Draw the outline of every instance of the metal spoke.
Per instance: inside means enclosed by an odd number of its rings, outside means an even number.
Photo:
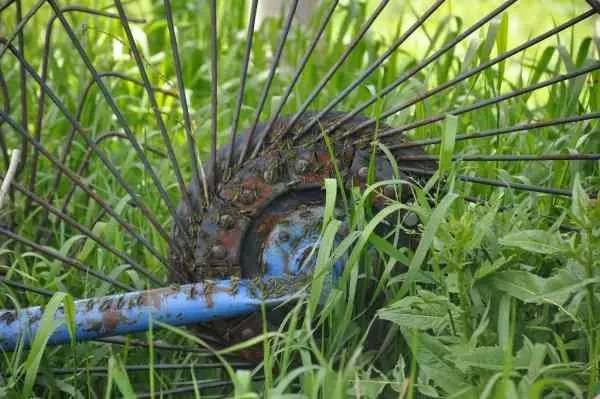
[[[49,86],[41,80],[39,76],[23,58],[21,54],[11,45],[9,47],[14,56],[24,65],[29,75],[33,77],[41,88],[50,98],[68,120],[72,127],[80,132],[86,143],[95,152],[119,183],[130,195],[132,199],[164,239],[169,242],[169,237],[163,227],[156,219],[154,215],[140,199],[135,192],[123,178],[116,168],[110,161],[103,152],[102,152],[95,146],[95,142],[89,137],[86,132],[73,117]],[[39,142],[30,137],[24,129],[19,130],[13,126],[24,138],[25,142],[34,140],[37,144],[38,151],[44,151],[46,157],[51,156]],[[127,134],[128,138],[131,139],[131,135]],[[79,181],[79,177],[75,177]],[[7,117],[9,115],[3,114]],[[71,179],[73,175],[71,172]]]
[[[381,65],[407,40],[415,33],[446,0],[438,0],[428,8],[424,14],[420,16],[409,28],[406,32],[405,32],[375,61],[366,69],[332,101],[303,127],[295,136],[296,139],[301,137],[317,124],[321,118],[331,111],[353,91],[369,76]]]
[[[509,154],[505,155],[454,155],[451,160],[459,162],[464,161],[470,162],[473,161],[481,161],[485,162],[490,161],[508,161],[510,162],[523,161],[595,161],[600,160],[600,154],[555,154],[533,155],[512,155]],[[407,156],[401,156],[399,159],[400,162],[439,161],[439,156],[431,155],[411,155]]]
[[[499,180],[463,175],[458,175],[457,178],[462,181],[484,185],[509,188],[517,190],[542,193],[569,197],[572,195],[570,191],[556,188],[549,188],[533,185],[509,182]],[[403,166],[399,166],[399,169],[403,171],[420,175],[431,176],[435,175],[435,171],[417,168],[412,168]]]
[[[93,232],[63,212],[53,207],[47,202],[33,193],[19,185],[18,183],[12,182],[13,187],[32,201],[45,208],[46,210],[73,227],[105,249],[129,264],[132,268],[144,275],[157,285],[161,285],[162,281],[156,276],[150,272],[145,268],[135,261],[125,253],[117,250]],[[0,178],[4,177],[1,173]]]
[[[171,395],[188,393],[193,392],[197,389],[201,390],[206,389],[223,387],[232,386],[233,382],[230,380],[223,380],[213,379],[211,380],[207,380],[199,381],[195,384],[160,391],[160,395]],[[152,398],[156,397],[156,393],[146,392],[142,393],[136,393],[136,397],[139,399],[148,398]]]
[[[115,0],[115,5],[119,14],[121,23],[127,37],[129,44],[130,51],[133,55],[139,72],[153,112],[170,162],[173,169],[178,186],[184,202],[191,208],[191,200],[185,185],[179,164],[174,153],[173,146],[163,119],[149,78],[143,61],[129,25],[123,5],[120,0]],[[185,99],[185,92],[183,98],[179,99],[184,103]]]
[[[164,187],[149,162],[142,148],[129,126],[124,116],[116,104],[114,99],[106,86],[99,76],[89,57],[76,36],[73,30],[60,9],[57,5],[55,0],[48,0],[79,55],[96,82],[106,101],[127,136],[128,136],[132,146],[142,163],[145,170],[151,178],[160,195],[167,207],[175,223],[181,226],[181,221],[176,216],[176,210]],[[134,201],[139,202],[138,196],[124,181],[120,183],[129,193]],[[105,164],[116,176],[118,173],[115,167],[107,160]],[[105,157],[98,151],[98,155],[101,159]],[[84,133],[82,136],[87,137]],[[142,209],[145,206],[141,205]]]
[[[51,291],[47,290],[37,287],[28,286],[8,279],[6,279],[0,276],[0,283],[4,284],[14,289],[31,292],[46,297],[52,297],[54,293]]]
[[[600,63],[593,64],[566,74],[560,75],[542,82],[522,88],[513,91],[493,98],[480,101],[470,105],[461,107],[457,109],[450,111],[449,114],[456,115],[461,115],[491,105],[496,104],[515,97],[532,92],[541,88],[547,87],[563,81],[578,77],[600,69]],[[438,122],[444,119],[447,114],[429,117],[423,120],[388,130],[380,134],[381,138],[401,133],[423,126]],[[359,131],[358,126],[352,131]],[[358,141],[367,141],[367,138]]]
[[[216,0],[210,0],[210,25],[211,29],[210,40],[211,50],[210,48],[211,68],[211,141],[210,145],[211,153],[210,163],[211,167],[210,181],[211,191],[215,192],[217,190],[218,172],[217,160],[218,120],[218,45],[217,22],[217,7]]]
[[[174,63],[179,94],[180,102],[184,119],[184,128],[188,146],[189,156],[191,160],[193,176],[194,181],[198,188],[203,187],[205,196],[206,205],[208,205],[209,199],[209,194],[205,179],[201,177],[205,175],[201,172],[202,164],[198,157],[194,135],[192,131],[192,124],[186,95],[181,63],[174,24],[170,0],[164,0],[164,4],[171,45],[172,54]],[[185,191],[184,196],[189,198],[187,191]],[[190,206],[196,206],[190,200]]]
[[[284,26],[277,48],[275,56],[272,62],[267,80],[263,88],[260,99],[250,131],[249,131],[247,140],[244,144],[238,163],[240,165],[244,162],[247,153],[250,146],[253,142],[253,138],[264,106],[277,68],[279,64],[287,39],[289,33],[291,29],[292,23],[298,4],[299,0],[292,0],[292,2]]]
[[[253,41],[257,10],[258,0],[252,0],[249,21],[246,36],[246,44],[240,80],[240,86],[237,98],[236,107],[230,133],[230,141],[227,156],[224,175],[229,176],[234,150],[236,143],[236,138],[240,115],[243,102],[248,72],[249,63]]]
[[[279,137],[284,137],[293,127],[308,108],[309,106],[349,56],[362,39],[377,18],[390,1],[388,0],[382,0],[362,27],[357,35],[346,49],[342,55],[330,69],[327,73],[316,86],[307,99],[301,106],[299,110],[288,123],[284,130],[280,133]]]
[[[501,135],[519,132],[525,132],[536,129],[547,127],[563,125],[564,124],[580,122],[589,120],[600,119],[600,112],[592,113],[574,116],[555,119],[547,121],[535,122],[530,122],[514,126],[489,130],[467,134],[460,134],[455,136],[455,141],[460,141],[499,136]],[[441,138],[434,138],[432,139],[417,140],[388,146],[389,149],[408,148],[415,148],[430,145],[441,144]]]
[[[53,31],[54,23],[57,19],[57,15],[53,14],[46,26],[46,30],[42,55],[42,63],[40,77],[43,82],[47,82],[50,54],[51,40]],[[41,142],[41,136],[42,126],[45,109],[45,93],[42,89],[38,97],[36,119],[34,127],[34,135],[35,139]],[[93,9],[79,6],[69,6],[62,9],[64,13],[76,12],[109,18],[119,19],[118,14]],[[29,190],[34,192],[37,174],[37,166],[39,155],[38,151],[34,149],[32,153],[32,160],[30,168],[29,181]],[[65,145],[65,150],[61,155],[61,162],[65,162],[70,151],[70,146],[76,131],[72,128]],[[58,173],[55,179],[55,187],[53,191],[57,189],[62,174]],[[130,21],[138,23],[146,22],[144,19],[130,18]],[[25,207],[25,213],[28,213],[31,202],[27,201]],[[80,121],[80,112],[78,111],[76,119]],[[50,194],[49,200],[53,199],[53,194]]]
[[[261,148],[265,138],[269,136],[275,122],[279,116],[291,94],[293,89],[298,81],[317,45],[329,23],[340,0],[333,0],[317,32],[302,59],[292,79],[280,101],[277,108],[273,114],[264,130],[264,134],[260,136],[252,154],[252,158],[256,157]]]
[[[61,170],[72,182],[81,188],[85,192],[109,214],[127,231],[139,242],[146,247],[163,265],[169,265],[166,261],[148,241],[139,235],[131,225],[124,220],[114,211],[112,207],[108,204],[83,182],[80,177],[75,174],[52,156],[39,142],[35,140],[18,124],[11,118],[2,111],[0,111],[0,118],[7,122],[14,130],[20,134],[23,139],[29,142],[57,168]]]
[[[4,227],[0,226],[0,234],[40,253],[57,260],[67,265],[76,269],[85,274],[88,274],[98,279],[111,284],[114,286],[130,291],[135,289],[131,286],[127,285],[97,271],[76,259],[64,255],[53,249],[35,243],[9,230]]]
[[[484,63],[473,69],[463,72],[458,76],[443,84],[420,95],[385,112],[380,116],[379,120],[385,119],[440,92],[452,87],[494,65],[499,63],[516,54],[527,49],[544,40],[586,19],[595,13],[590,10],[540,35],[535,37],[516,47]],[[357,126],[343,135],[342,137],[350,136],[358,131],[374,124],[375,122],[370,121]],[[383,93],[372,98],[373,103],[384,95]],[[328,130],[333,131],[338,127],[334,125]],[[357,110],[364,110],[363,106],[359,106],[353,113]]]
[[[146,364],[142,365],[125,365],[124,367],[127,372],[147,372],[151,369],[158,371],[171,371],[213,369],[220,369],[224,367],[224,365],[220,363],[181,364],[177,363],[173,364],[163,364],[159,363],[151,366]],[[93,373],[96,374],[107,374],[109,370],[107,367],[84,367],[82,368],[58,368],[52,369],[52,373],[61,375],[68,374]],[[253,365],[249,363],[241,362],[228,363],[232,368],[251,368]]]

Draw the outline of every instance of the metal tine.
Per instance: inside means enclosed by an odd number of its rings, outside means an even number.
[[[292,118],[279,136],[280,137],[284,137],[290,131],[307,109],[312,102],[330,80],[335,73],[342,65],[370,28],[374,22],[389,2],[389,0],[382,0],[362,27],[357,35],[346,49],[342,55],[330,69],[327,73],[316,86],[307,99],[301,106],[299,111]]]
[[[501,62],[514,55],[529,48],[546,39],[586,19],[594,14],[592,9],[550,30],[529,40],[522,44],[470,70],[464,72],[447,82],[389,110],[383,113],[378,120],[382,120],[432,96],[465,80],[496,64]],[[341,136],[342,137],[347,137],[368,126],[375,124],[366,122],[358,125]],[[386,88],[382,93],[377,96],[372,97],[368,102],[374,103],[376,100],[389,93]],[[350,114],[358,113],[365,109],[369,104],[365,106],[361,105]],[[327,130],[332,131],[337,128],[341,121]]]
[[[566,124],[598,119],[600,118],[600,112],[586,114],[566,117],[546,121],[534,122],[529,122],[513,126],[488,130],[466,134],[460,134],[455,136],[455,141],[460,141],[491,137],[512,133],[522,132],[526,132],[530,130],[561,125]],[[435,138],[431,139],[417,140],[388,146],[389,149],[412,148],[440,144],[442,138]]]
[[[26,130],[28,121],[28,112],[27,89],[27,82],[25,70],[23,65],[19,66],[20,92],[21,124]],[[23,170],[26,163],[28,151],[27,144],[24,140],[21,146],[21,161],[17,172],[17,176]],[[18,34],[18,42],[17,46],[20,52],[24,55],[25,48],[24,37],[22,28],[17,30]],[[16,5],[17,23],[20,24],[22,17],[21,0],[17,0]],[[2,55],[5,51],[4,48],[1,54],[0,52],[0,59],[2,59]]]
[[[15,121],[2,111],[0,111],[0,118],[4,120],[27,141],[35,147],[57,168],[61,170],[72,182],[81,188],[125,229],[133,237],[145,247],[155,258],[168,267],[168,262],[162,256],[148,241],[138,234],[132,226],[120,217],[112,208],[109,204],[108,204],[83,182],[79,176],[75,174],[52,156],[39,142],[34,139]]]
[[[7,0],[2,4],[0,6],[0,13],[2,12],[16,1],[14,0]]]
[[[16,0],[17,25],[14,30],[6,39],[7,43],[0,50],[0,59],[2,58],[8,49],[8,44],[11,44],[15,38],[18,38],[18,47],[22,53],[23,49],[24,43],[23,33],[23,29],[29,21],[45,3],[47,0],[39,0],[23,17],[21,7],[21,0]]]
[[[1,68],[0,69],[0,92],[3,98],[3,104],[2,108],[7,115],[11,113],[10,99],[8,91],[8,87]],[[2,155],[5,165],[5,169],[8,169],[9,161],[9,157],[8,148],[4,136],[4,131],[0,130],[0,151],[2,151]],[[0,120],[0,128],[2,127],[3,122],[4,121]]]
[[[267,80],[263,88],[260,99],[250,131],[247,140],[244,144],[239,160],[240,165],[244,162],[248,149],[251,144],[268,94],[282,55],[292,24],[295,13],[296,12],[299,0],[292,0],[291,6],[286,19],[283,30],[280,37],[275,56],[272,62]]]
[[[518,183],[509,182],[498,180],[464,175],[458,175],[457,178],[462,181],[484,185],[509,188],[517,190],[564,196],[569,197],[572,195],[570,191],[556,188],[548,188],[540,186]],[[399,169],[406,172],[429,176],[433,176],[436,172],[432,170],[399,166]]]
[[[353,91],[370,75],[381,65],[407,40],[426,22],[446,0],[437,0],[410,26],[408,30],[403,33],[383,54],[366,69],[349,85],[322,110],[307,123],[303,127],[295,136],[296,140],[301,137],[306,133],[325,115],[332,110]]]
[[[95,142],[90,138],[79,124],[73,117],[47,84],[41,80],[39,76],[31,66],[26,62],[21,54],[10,44],[10,49],[13,54],[25,68],[28,73],[33,77],[43,91],[50,97],[53,102],[66,117],[74,128],[79,131],[86,142],[100,158],[120,184],[123,187],[128,191],[134,201],[163,238],[168,242],[169,236],[161,225],[146,206],[135,194],[135,193],[124,180],[118,171],[100,150],[95,146]],[[30,136],[25,129],[18,129],[12,124],[10,125],[19,132],[26,141],[35,142],[37,146],[41,147],[46,157],[51,157],[56,162],[55,165],[59,165],[66,170],[69,170],[48,153],[41,144]],[[163,259],[151,246],[147,248],[160,257],[157,259]],[[5,119],[10,122],[10,117],[5,114]],[[79,175],[74,178],[79,181]],[[87,190],[88,195],[93,191]],[[99,197],[95,196],[95,200],[98,201]],[[112,211],[111,216],[117,215]],[[73,174],[71,173],[71,179],[73,179]],[[0,41],[4,40],[0,37]],[[131,135],[127,136],[131,139]],[[126,226],[121,223],[124,228]]]
[[[83,273],[96,277],[98,279],[109,283],[120,288],[130,291],[135,289],[131,286],[127,285],[97,271],[76,259],[61,254],[57,251],[48,247],[40,245],[7,229],[0,225],[0,235],[3,235],[18,242],[27,247],[31,248],[36,251],[47,256],[60,261],[65,264],[75,268]]]
[[[158,178],[147,157],[123,115],[116,104],[114,99],[106,86],[99,76],[96,70],[75,34],[69,23],[58,6],[55,0],[47,0],[58,17],[63,27],[84,63],[96,82],[106,101],[125,133],[129,138],[132,146],[143,165],[144,169],[149,175],[158,191],[163,201],[166,205],[175,223],[187,234],[187,230],[182,226],[182,222],[176,215],[176,210],[163,185]],[[118,171],[104,155],[98,150],[97,154],[115,177],[118,176],[119,182],[127,191],[131,195],[133,200],[139,205],[141,209],[146,210],[145,206],[131,188],[121,177]],[[153,215],[149,212],[144,211],[147,217],[154,219]],[[88,138],[85,134],[81,134],[88,142]],[[155,225],[156,229],[160,228]]]
[[[108,132],[100,135],[95,140],[96,146],[100,145],[104,141],[111,138],[117,138],[127,140],[129,139],[126,135],[119,132]],[[89,160],[91,159],[92,151],[88,148],[85,153],[80,165],[75,173],[79,176],[83,176],[85,170],[89,164]],[[66,212],[77,187],[78,186],[72,186],[66,196],[61,207],[61,212]],[[47,202],[51,202],[48,199]]]
[[[154,341],[151,346],[155,349],[187,353],[194,354],[203,357],[210,357],[214,359],[215,355],[207,350],[199,347],[191,347],[180,345],[174,345],[158,341]],[[148,342],[135,339],[127,338],[120,336],[113,337],[106,337],[95,340],[95,342],[112,344],[117,345],[124,345],[143,348],[149,348],[150,346]]]
[[[506,161],[510,162],[525,161],[595,161],[600,160],[600,154],[595,153],[593,154],[566,154],[522,155],[503,154],[499,155],[482,155],[478,154],[474,155],[456,155],[452,157],[452,160],[458,162],[471,162],[476,161],[480,162],[495,161]],[[432,155],[414,155],[412,156],[401,156],[401,162],[433,161],[438,161],[440,156]]]
[[[237,98],[236,108],[230,132],[230,146],[227,156],[224,175],[228,176],[230,172],[237,132],[241,110],[244,99],[244,95],[249,65],[250,56],[253,43],[254,33],[257,11],[258,0],[252,0],[249,19],[248,28],[246,36],[246,44],[242,69],[240,80],[240,86]]]
[[[449,114],[458,116],[490,105],[497,104],[503,101],[525,94],[529,93],[542,88],[587,74],[596,70],[600,69],[600,61],[586,67],[561,75],[555,77],[542,82],[512,91],[503,95],[484,100],[450,111]],[[447,114],[434,116],[409,124],[395,128],[390,129],[380,134],[380,138],[402,133],[415,128],[431,124],[443,120]],[[366,138],[358,141],[364,141],[369,139]],[[352,129],[349,133],[355,129]]]
[[[150,104],[160,131],[166,150],[170,162],[172,167],[184,202],[192,209],[191,205],[192,203],[182,175],[180,167],[173,150],[173,146],[163,119],[153,90],[136,42],[130,27],[122,2],[119,0],[115,0],[114,2],[120,17],[121,24],[126,34],[129,44],[130,50],[133,55],[143,82],[143,86],[149,98]]]
[[[87,84],[79,101],[74,119],[79,123],[81,119],[85,103],[92,87],[96,81],[92,78]],[[64,145],[60,157],[60,162],[64,164],[68,159],[77,130],[75,126],[72,126]],[[128,81],[135,84],[142,86],[143,82],[118,72],[109,72],[98,73],[101,78],[112,77]],[[63,174],[57,170],[52,187],[47,197],[47,201],[51,202],[56,194]],[[154,90],[170,96],[177,97],[177,95],[169,90],[164,89],[157,87],[153,87]],[[101,140],[96,139],[94,144],[98,145]],[[82,175],[78,171],[77,175]],[[125,135],[127,139],[129,138]]]
[[[152,369],[159,371],[169,371],[190,370],[195,369],[199,370],[204,369],[219,369],[224,367],[224,365],[219,363],[184,364],[175,363],[167,364],[162,364],[158,363],[151,366],[146,364],[142,365],[125,365],[124,367],[126,372],[143,372]],[[108,367],[84,367],[82,368],[57,368],[50,370],[55,374],[95,373],[102,374],[108,374]],[[243,362],[238,362],[234,363],[229,363],[230,366],[236,368],[249,368],[253,366],[252,364]]]
[[[211,141],[210,145],[211,155],[210,161],[211,169],[211,190],[216,193],[218,177],[217,156],[218,122],[218,46],[217,23],[217,7],[216,0],[210,0],[210,23],[211,33],[210,41],[211,48],[210,52],[211,64]]]
[[[55,208],[44,200],[15,182],[11,182],[13,187],[28,198],[76,229],[102,247],[127,263],[134,269],[149,278],[154,283],[159,286],[163,284],[161,280],[130,257],[125,253],[117,250],[93,232],[66,214]],[[0,177],[4,177],[1,173]]]
[[[192,130],[192,125],[187,98],[185,91],[185,85],[182,70],[182,66],[180,58],[173,18],[172,9],[170,0],[163,0],[171,44],[172,55],[175,68],[177,82],[179,93],[180,102],[184,119],[184,128],[186,136],[189,154],[191,161],[193,174],[193,178],[198,188],[203,187],[205,196],[206,206],[208,206],[209,200],[209,194],[208,189],[204,175],[202,161],[198,158],[195,139]]]
[[[54,293],[51,291],[37,287],[34,287],[26,285],[4,278],[0,276],[0,283],[4,284],[14,289],[31,292],[46,297],[52,297]]]
[[[339,2],[339,0],[333,0],[317,32],[302,59],[292,79],[280,101],[276,110],[271,116],[271,118],[264,130],[264,134],[260,136],[252,154],[252,158],[255,158],[258,154],[266,137],[268,137],[272,129],[274,124],[287,102],[293,90],[316,47],[319,41],[328,25]]]
[[[41,78],[45,83],[47,80],[50,48],[53,29],[57,16],[53,14],[46,26],[44,45],[42,56]],[[41,134],[45,105],[45,99],[44,92],[40,91],[38,98],[36,120],[34,130],[34,136],[36,140],[41,141]],[[68,6],[63,8],[63,12],[79,12],[99,16],[110,18],[119,18],[118,14],[103,11],[80,6]],[[30,168],[29,183],[29,190],[34,192],[34,188],[37,174],[37,165],[39,154],[35,149],[32,154],[32,160]],[[75,134],[75,129],[71,129],[70,135],[65,144],[66,151],[61,156],[61,162],[65,163],[70,149],[70,145]],[[53,197],[53,191],[57,189],[61,176],[59,172],[55,178],[55,185],[49,197],[50,201]],[[145,22],[145,19],[130,18],[132,22],[140,23]],[[25,214],[29,213],[30,203],[28,200],[25,206]],[[77,120],[79,121],[80,113],[78,109]]]

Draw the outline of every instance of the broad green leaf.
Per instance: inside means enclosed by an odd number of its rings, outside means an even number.
[[[526,251],[542,254],[552,255],[562,253],[569,249],[566,243],[563,242],[558,232],[552,232],[541,230],[523,230],[510,233],[501,238],[498,242],[503,246],[519,248]]]

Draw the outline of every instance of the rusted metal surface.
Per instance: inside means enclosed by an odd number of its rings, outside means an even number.
[[[167,287],[153,290],[75,301],[75,340],[83,341],[148,330],[150,321],[165,323],[171,325],[187,325],[250,314],[259,309],[262,304],[275,305],[288,298],[287,293],[279,292],[275,294],[267,289],[272,282],[229,279],[225,280]],[[0,311],[0,350],[13,350],[21,341],[26,347],[30,344],[40,326],[43,308],[34,307],[18,310]],[[71,342],[63,309],[61,307],[53,317],[61,323],[48,340],[49,344],[61,344]]]

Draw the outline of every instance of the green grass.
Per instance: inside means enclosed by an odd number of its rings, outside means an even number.
[[[221,378],[232,379],[236,397],[311,398],[375,397],[536,398],[591,398],[600,393],[598,382],[600,298],[600,203],[593,198],[600,187],[599,162],[450,162],[451,154],[483,154],[600,153],[600,138],[598,121],[541,129],[489,139],[455,142],[454,135],[600,110],[600,73],[587,76],[408,132],[411,139],[442,137],[444,145],[427,149],[442,158],[442,172],[416,191],[414,203],[391,202],[375,215],[370,204],[375,184],[364,191],[347,192],[349,234],[337,247],[332,240],[341,223],[332,213],[333,203],[343,196],[335,179],[324,183],[329,204],[315,270],[328,270],[338,257],[346,256],[344,275],[321,302],[325,275],[316,272],[310,294],[293,306],[277,333],[269,333],[241,347],[259,342],[267,353],[262,364],[251,370],[206,370],[192,365],[231,360],[225,353],[211,360],[197,354],[93,343],[43,348],[53,327],[49,321],[36,341],[40,350],[0,354],[0,397],[25,398],[32,392],[41,397],[131,397],[131,391],[157,393],[186,386],[192,398],[219,391],[201,391],[202,382]],[[599,60],[590,20],[553,38],[387,120],[395,127],[538,82]],[[542,7],[538,2],[524,1],[508,16],[487,27],[367,110],[372,117],[485,61],[585,9],[584,1],[556,1]],[[210,122],[210,75],[208,1],[173,2],[185,77],[201,159],[207,159]],[[443,7],[435,18],[339,106],[348,111],[420,61],[429,46],[437,48],[498,3],[453,1]],[[0,242],[0,273],[30,285],[67,293],[76,298],[104,295],[115,289],[25,249]],[[220,1],[219,24],[221,55],[219,61],[219,137],[224,144],[231,125],[245,43],[246,9]],[[343,2],[343,6],[296,87],[283,113],[295,112],[360,27],[375,3]],[[143,87],[117,78],[106,78],[112,94],[145,148],[174,202],[179,200],[173,169],[163,155],[160,136]],[[380,54],[411,23],[412,7],[395,4],[369,37],[359,45],[312,106],[320,110]],[[99,71],[115,70],[138,76],[121,27],[116,20],[70,12],[69,18]],[[154,86],[177,91],[162,3],[143,1],[127,4],[128,13],[148,19],[134,29]],[[52,238],[48,245],[140,289],[147,287],[143,277],[122,265],[122,261],[53,218],[48,225]],[[54,28],[48,81],[73,112],[90,76],[57,22]],[[164,254],[168,251],[165,243],[95,156],[84,176],[97,192]],[[257,33],[240,127],[250,126],[278,38],[281,21],[270,20]],[[166,229],[170,226],[169,216],[135,154],[117,138],[101,145]],[[307,46],[313,29],[293,30],[263,114],[275,108]],[[150,254],[123,232],[113,219],[105,217],[93,225],[94,232],[162,277],[166,272]],[[459,173],[569,189],[573,199],[478,186],[455,179]],[[176,96],[157,95],[186,179],[191,176],[182,118]],[[80,119],[93,137],[118,128],[98,89],[92,88]],[[57,155],[70,127],[65,117],[47,101],[41,141]],[[39,70],[49,6],[44,5],[25,33],[27,59]],[[101,209],[78,189],[67,212],[87,227],[95,221]],[[150,342],[157,339],[202,347],[208,345],[184,330],[168,328],[132,337]],[[399,221],[406,210],[419,216],[420,243],[414,251],[399,244],[406,230]],[[0,308],[45,303],[38,297],[1,287]],[[36,206],[30,214],[17,213],[18,233],[33,238],[42,212]],[[19,71],[13,59],[4,56],[0,66],[11,93],[18,93]],[[55,170],[41,157],[36,193],[49,192]],[[104,376],[83,372],[55,375],[53,368],[108,367]],[[79,137],[67,165],[75,171],[86,153],[85,143]],[[1,15],[0,34],[5,36],[15,27],[13,6]],[[30,82],[28,128],[33,130],[38,89]],[[399,222],[382,238],[375,229],[385,218]],[[153,366],[164,363],[191,364],[189,369],[165,372]],[[11,149],[21,145],[5,124],[1,127]],[[71,187],[63,177],[56,203],[60,205]],[[126,372],[125,364],[150,365],[146,372]],[[19,99],[10,97],[11,115],[20,115]],[[428,4],[415,1],[410,3],[419,14]],[[480,197],[483,204],[468,203],[464,196]],[[251,375],[264,373],[265,381],[251,382]],[[561,222],[578,228],[574,231],[559,230]],[[402,175],[385,184],[402,184]],[[46,309],[58,306],[59,296]],[[20,210],[25,200],[17,198]]]

